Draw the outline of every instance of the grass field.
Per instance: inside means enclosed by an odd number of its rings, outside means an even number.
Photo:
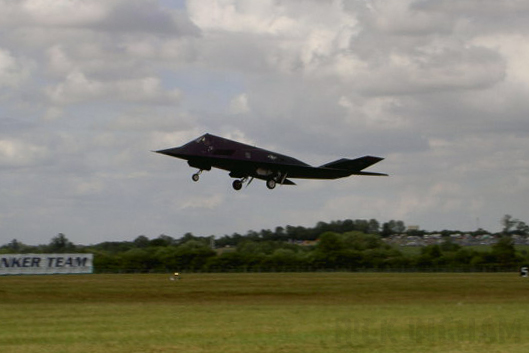
[[[0,277],[0,353],[119,352],[246,352],[495,352],[529,352],[529,339],[526,334],[529,323],[529,280],[514,273],[492,274],[437,274],[281,273],[277,274],[187,274],[179,281],[169,281],[169,275],[109,275]]]

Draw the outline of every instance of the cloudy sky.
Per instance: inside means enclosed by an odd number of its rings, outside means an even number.
[[[76,244],[92,244],[108,240],[131,240],[140,234],[153,238],[163,233],[177,238],[188,232],[201,236],[230,234],[289,225],[313,226],[319,221],[374,218],[382,222],[394,219],[429,230],[453,229],[498,231],[505,213],[529,223],[529,3],[525,0],[328,0],[212,0],[0,0],[0,245],[16,239],[28,244],[44,244],[61,231]],[[390,177],[355,177],[333,181],[299,180],[296,187],[286,186],[270,191],[259,181],[236,193],[227,172],[216,170],[203,174],[199,184],[191,181],[192,170],[185,162],[150,152],[179,145],[207,132],[294,156],[316,166],[341,157],[353,158],[368,154],[387,158],[369,170],[390,173]]]

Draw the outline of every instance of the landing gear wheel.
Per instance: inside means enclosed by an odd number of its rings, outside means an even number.
[[[243,183],[241,180],[234,180],[232,184],[233,188],[234,189],[238,191],[242,189]]]
[[[198,182],[200,178],[200,177],[199,173],[196,173],[192,175],[192,180],[196,182]]]
[[[272,179],[268,179],[270,180],[267,180],[266,185],[268,189],[274,189],[276,186],[276,181]]]

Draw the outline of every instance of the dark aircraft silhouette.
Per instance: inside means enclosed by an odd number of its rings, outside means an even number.
[[[234,190],[240,190],[246,182],[248,186],[254,178],[265,180],[268,189],[274,189],[277,183],[284,185],[296,185],[289,178],[314,179],[336,179],[356,175],[385,176],[388,174],[368,172],[363,172],[364,169],[382,160],[380,157],[366,156],[355,159],[341,159],[316,167],[311,166],[294,158],[220,137],[209,134],[206,134],[180,147],[161,150],[154,152],[187,160],[190,167],[200,169],[191,177],[195,182],[199,180],[200,174],[205,170],[209,171],[213,167],[229,171],[232,178],[237,178],[233,183]]]

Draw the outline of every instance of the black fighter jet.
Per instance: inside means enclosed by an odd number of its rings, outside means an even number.
[[[380,157],[366,156],[355,159],[347,159],[343,158],[323,165],[319,167],[313,167],[295,158],[209,134],[206,134],[180,147],[161,150],[154,152],[187,160],[190,167],[199,169],[199,171],[191,176],[193,181],[198,181],[203,170],[209,171],[213,167],[229,171],[229,176],[236,179],[233,183],[234,190],[240,190],[246,182],[248,186],[254,178],[265,180],[268,189],[274,189],[277,184],[284,185],[296,185],[290,179],[298,178],[305,179],[336,179],[353,175],[386,176],[388,174],[369,172],[363,172],[364,169],[382,160]]]

